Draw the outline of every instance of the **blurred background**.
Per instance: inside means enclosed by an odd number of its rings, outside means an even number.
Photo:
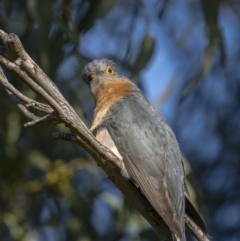
[[[9,33],[13,32],[19,36],[27,52],[51,78],[87,125],[90,125],[93,109],[93,101],[81,77],[81,71],[85,64],[94,59],[106,57],[114,60],[122,73],[138,84],[152,104],[158,109],[176,133],[185,160],[186,176],[194,203],[206,221],[209,233],[213,240],[224,241],[240,241],[240,72],[240,0],[200,0],[196,1],[186,0],[50,0],[41,1],[33,0],[0,0],[0,28]],[[50,134],[55,131],[67,131],[63,124],[54,127],[40,126],[24,129],[23,124],[27,121],[11,101],[2,86],[0,86],[0,186],[0,241],[136,241],[161,240],[150,226],[129,204],[84,150],[73,144],[62,141],[53,141]],[[27,96],[39,100],[36,95],[6,72],[10,81]],[[189,241],[194,239],[189,236]]]

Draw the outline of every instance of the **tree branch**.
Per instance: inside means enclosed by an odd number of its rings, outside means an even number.
[[[29,56],[25,51],[18,37],[14,34],[7,34],[0,29],[0,40],[6,47],[0,49],[2,56],[0,54],[0,64],[7,69],[16,77],[31,88],[34,92],[44,100],[47,104],[43,104],[30,99],[14,88],[7,80],[2,71],[0,71],[0,82],[3,84],[14,101],[27,118],[31,120],[24,126],[30,126],[39,123],[46,123],[50,124],[63,123],[70,128],[72,134],[62,133],[53,133],[53,139],[61,139],[73,142],[84,148],[104,171],[111,180],[116,185],[129,201],[145,218],[149,222],[162,238],[167,240],[169,238],[164,230],[168,230],[165,223],[162,219],[143,195],[138,188],[130,182],[122,177],[120,173],[123,167],[123,163],[107,148],[99,143],[81,120],[74,110],[61,94],[56,86],[40,68]],[[186,224],[198,241],[206,241],[210,239],[194,224],[190,218],[186,217]],[[37,117],[28,110],[30,106],[46,115],[42,117]]]

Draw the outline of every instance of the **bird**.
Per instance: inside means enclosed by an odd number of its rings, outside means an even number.
[[[168,124],[155,108],[151,105],[137,85],[124,76],[119,73],[114,62],[108,59],[96,59],[86,65],[82,71],[82,77],[84,82],[88,85],[95,104],[92,123],[90,129],[93,134],[100,143],[110,149],[123,163],[122,176],[134,184],[140,190],[167,225],[166,235],[169,241],[185,241],[185,212],[206,234],[206,227],[204,222],[199,214],[191,202],[189,194],[184,181],[184,169],[180,149],[174,133]]]

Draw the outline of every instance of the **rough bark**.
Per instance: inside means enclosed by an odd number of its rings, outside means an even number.
[[[29,56],[25,51],[19,38],[14,34],[7,34],[0,29],[0,41],[5,47],[0,49],[0,65],[7,69],[18,79],[27,85],[48,104],[44,104],[33,100],[25,96],[9,83],[0,66],[0,81],[4,86],[11,98],[16,104],[22,113],[30,120],[25,126],[32,126],[41,123],[54,124],[63,123],[70,128],[73,134],[61,133],[53,133],[53,139],[60,139],[73,142],[84,148],[93,158],[106,174],[129,201],[153,227],[164,240],[164,235],[162,223],[162,219],[138,189],[132,184],[121,176],[120,172],[122,168],[121,161],[108,149],[99,143],[81,120],[74,110],[61,94],[56,86],[33,60]],[[198,241],[208,241],[209,239],[192,221],[189,217],[186,216],[186,225]],[[32,113],[29,108],[39,109],[44,116],[38,117]]]

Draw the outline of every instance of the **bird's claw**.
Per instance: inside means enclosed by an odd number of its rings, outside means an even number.
[[[7,51],[7,48],[3,46],[0,46],[0,55],[4,55]]]
[[[7,53],[7,49],[11,50],[10,49],[10,47],[9,43],[5,44],[4,46],[0,46],[0,55],[5,55]]]

